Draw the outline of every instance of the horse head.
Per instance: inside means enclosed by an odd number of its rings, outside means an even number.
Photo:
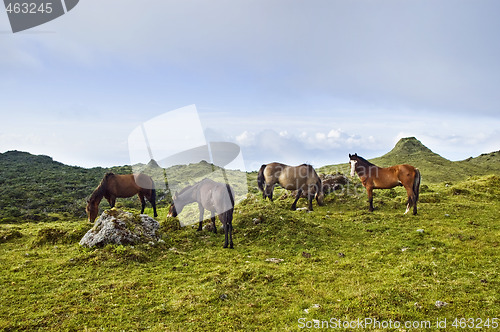
[[[356,152],[354,155],[349,154],[350,164],[350,176],[352,177],[356,176],[355,175],[356,164],[358,163],[358,156]]]
[[[98,205],[99,205],[97,201],[89,199],[90,200],[87,200],[86,212],[88,217],[88,221],[91,223],[93,223],[97,217],[98,211]]]
[[[167,217],[177,217],[178,214],[174,203],[172,203],[169,209],[169,213],[168,213]]]
[[[168,213],[167,217],[177,217],[178,213],[175,206],[175,201],[177,200],[178,194],[176,191],[175,193],[172,197],[172,203],[169,209],[169,213]]]

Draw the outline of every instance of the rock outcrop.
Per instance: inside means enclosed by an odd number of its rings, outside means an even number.
[[[104,211],[101,215],[95,222],[94,227],[87,232],[80,241],[80,245],[87,247],[101,247],[107,244],[132,245],[142,243],[154,242],[158,241],[160,237],[157,232],[159,228],[159,223],[155,220],[147,215],[143,214],[139,215],[113,208],[109,210]]]

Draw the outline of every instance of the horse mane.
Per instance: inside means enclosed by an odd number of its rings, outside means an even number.
[[[98,186],[91,195],[89,199],[89,202],[103,197],[105,192],[107,188],[107,182],[110,178],[114,176],[115,174],[111,172],[107,172],[109,173],[106,173]]]
[[[177,194],[177,195],[181,195],[182,194],[193,187],[195,186],[193,185],[189,185],[179,191]]]
[[[370,162],[362,157],[358,155],[357,158],[363,163],[367,164],[367,166],[376,166],[376,165]]]

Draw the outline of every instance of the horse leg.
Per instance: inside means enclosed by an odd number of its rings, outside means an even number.
[[[141,214],[143,214],[145,209],[146,203],[144,195],[141,193],[138,194],[141,204]]]
[[[109,203],[111,208],[114,208],[115,206],[116,201],[116,197],[112,196],[111,196],[107,199]]]
[[[215,212],[211,212],[211,218],[213,229],[213,231],[216,235],[217,231],[216,224],[215,216]],[[220,220],[220,217],[219,218]]]
[[[202,231],[202,225],[204,212],[204,208],[203,208],[202,204],[198,203],[199,211],[199,226],[197,230],[198,231]]]
[[[416,203],[414,198],[415,196],[411,187],[405,185],[405,188],[407,192],[407,197],[408,197],[407,201],[407,205],[406,210],[404,214],[406,215],[410,210],[411,206],[414,206],[414,214],[416,214]]]
[[[266,184],[265,187],[265,193],[264,200],[266,197],[270,199],[270,201],[273,201],[273,193],[274,185],[275,184],[271,185]]]
[[[220,214],[219,213],[219,218],[221,221],[222,222],[225,236],[225,240],[224,243],[223,248],[227,248],[228,246],[228,225],[226,217],[226,213],[228,212],[224,212]]]
[[[229,244],[229,249],[234,249],[234,247],[232,237],[232,215],[233,211],[232,209],[230,210],[225,212],[219,215],[219,219],[220,218],[222,223],[223,223],[225,235],[225,240],[223,248],[227,248]]]
[[[312,202],[314,198],[314,194],[308,194],[308,207],[309,211],[313,211],[313,209]]]
[[[372,187],[368,187],[366,188],[367,192],[369,205],[369,211],[372,212],[374,211],[373,202],[373,189]]]
[[[157,212],[156,207],[155,195],[153,195],[151,194],[148,199],[151,204],[153,208],[154,213],[154,217],[157,217],[158,216]]]
[[[232,210],[227,212],[228,213],[228,217],[229,221],[228,220],[228,225],[229,231],[228,229],[229,235],[229,241],[230,249],[234,249],[232,235],[233,230],[232,221],[232,215],[233,211]]]
[[[302,189],[300,188],[297,193],[295,200],[292,205],[291,208],[291,210],[296,210],[296,204],[302,193]]]

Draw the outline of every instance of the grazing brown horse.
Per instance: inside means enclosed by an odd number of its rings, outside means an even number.
[[[211,212],[211,218],[214,233],[216,233],[215,216],[216,213],[224,227],[225,239],[224,248],[230,247],[233,250],[232,229],[233,231],[232,223],[234,207],[234,192],[229,184],[223,184],[206,178],[201,181],[191,186],[186,187],[179,192],[173,195],[173,202],[170,208],[168,216],[175,217],[180,213],[187,204],[197,202],[199,209],[199,226],[197,230],[201,232],[204,211],[205,209]]]
[[[349,154],[351,171],[351,177],[354,177],[354,173],[356,172],[367,191],[369,203],[369,211],[373,212],[373,189],[389,189],[398,186],[404,186],[408,194],[407,208],[405,214],[409,212],[410,208],[413,207],[413,214],[417,215],[417,203],[419,196],[419,188],[421,180],[420,171],[413,166],[406,164],[402,164],[384,168],[379,167],[373,164],[356,154],[353,155]]]
[[[284,188],[288,190],[298,190],[295,200],[291,207],[292,211],[296,209],[296,204],[302,193],[303,192],[307,192],[308,204],[308,208],[311,212],[313,210],[312,203],[313,198],[316,198],[318,205],[322,205],[324,196],[322,183],[321,180],[314,169],[311,165],[304,164],[297,166],[290,166],[280,163],[274,162],[266,165],[262,165],[259,171],[257,180],[259,189],[263,192],[263,199],[267,197],[272,201],[273,192],[275,184],[278,183]]]
[[[151,203],[154,211],[154,217],[158,217],[156,210],[156,192],[154,188],[154,182],[150,176],[143,174],[134,174],[118,175],[111,173],[106,173],[98,187],[94,191],[87,202],[86,210],[89,222],[93,222],[97,218],[99,204],[103,197],[107,200],[112,208],[115,206],[116,198],[124,198],[131,197],[137,194],[141,202],[141,214],[144,213],[145,205],[146,205],[145,198]]]

